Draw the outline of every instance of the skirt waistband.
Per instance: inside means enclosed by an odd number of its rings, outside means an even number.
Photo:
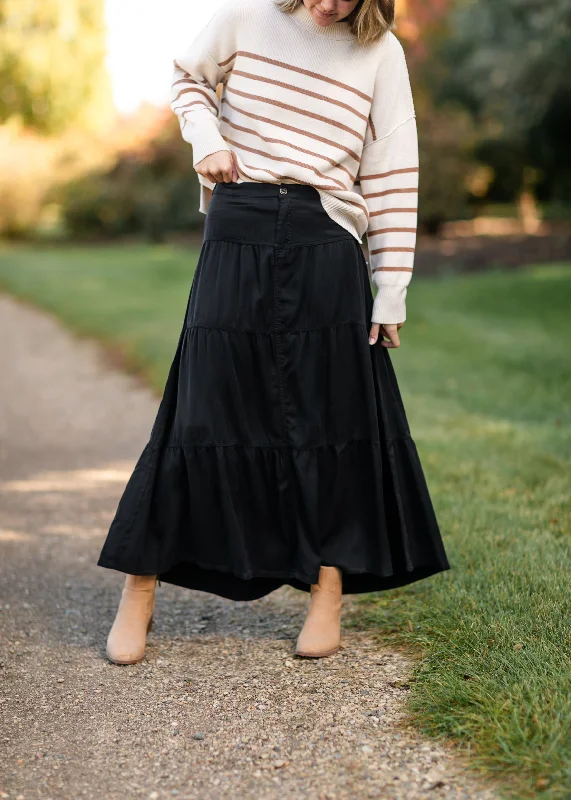
[[[297,198],[319,199],[319,193],[317,189],[309,184],[291,183],[272,183],[264,182],[242,181],[244,182],[215,183],[213,193],[220,194],[239,195],[249,197],[282,197],[290,195]]]
[[[322,205],[319,191],[313,185],[293,183],[245,182],[215,183],[212,196],[209,203],[204,232],[204,240],[220,240],[277,246],[281,248],[316,244],[340,239],[357,241],[351,233],[331,218]]]

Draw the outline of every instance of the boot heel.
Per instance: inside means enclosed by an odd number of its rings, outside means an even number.
[[[153,624],[153,616],[150,617],[149,622],[147,628],[147,633],[151,632]]]

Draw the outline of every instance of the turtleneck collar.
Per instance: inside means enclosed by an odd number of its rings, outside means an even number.
[[[303,2],[300,2],[297,8],[291,13],[291,17],[297,25],[306,29],[311,33],[331,39],[351,39],[355,37],[351,31],[349,23],[344,20],[332,23],[326,26],[322,26],[315,22],[310,11],[306,7]]]

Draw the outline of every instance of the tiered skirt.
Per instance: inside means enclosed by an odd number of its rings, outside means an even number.
[[[133,574],[160,576],[159,580],[237,600],[254,600],[286,584],[306,591],[317,581],[320,564],[338,566],[343,572],[343,593],[377,591],[405,585],[450,568],[417,450],[411,435],[388,349],[368,343],[373,297],[366,260],[358,241],[324,211],[317,190],[305,184],[216,183],[206,218],[203,243],[190,291],[180,337],[152,432],[125,489],[98,560],[97,565]]]

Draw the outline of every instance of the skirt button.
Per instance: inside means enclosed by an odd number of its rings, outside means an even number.
[[[284,187],[280,187],[280,194],[284,194],[283,195],[287,194],[287,189]]]

